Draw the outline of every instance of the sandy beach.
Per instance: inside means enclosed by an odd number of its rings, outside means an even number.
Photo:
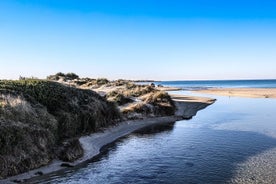
[[[179,95],[175,95],[171,97],[174,100],[177,107],[177,110],[174,116],[160,117],[156,117],[138,120],[135,120],[122,122],[115,126],[109,127],[98,133],[94,133],[88,136],[84,136],[79,139],[82,146],[84,150],[84,156],[74,162],[68,163],[67,164],[73,167],[88,161],[101,153],[101,148],[135,131],[143,128],[149,126],[159,124],[166,124],[185,119],[189,119],[196,115],[198,111],[203,109],[215,102],[215,99],[200,97],[183,96]],[[8,178],[4,180],[0,180],[0,184],[15,183],[11,181],[24,182],[29,179],[37,177],[36,173],[43,173],[44,176],[51,173],[68,169],[63,167],[60,165],[65,163],[59,160],[53,160],[49,165],[15,176]]]
[[[215,95],[230,96],[242,97],[255,98],[276,98],[276,89],[274,88],[209,88],[211,89],[197,90],[192,92],[211,94]]]

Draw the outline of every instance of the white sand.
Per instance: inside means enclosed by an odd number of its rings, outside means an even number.
[[[251,98],[276,98],[276,88],[209,88],[211,89],[193,91],[193,92],[210,94],[226,96],[246,97]]]

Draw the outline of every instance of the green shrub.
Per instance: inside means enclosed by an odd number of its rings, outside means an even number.
[[[12,80],[0,80],[0,179],[38,168],[49,163],[53,158],[59,158],[65,161],[72,161],[82,156],[83,152],[78,140],[78,136],[95,131],[112,124],[121,119],[121,115],[115,103],[107,101],[105,98],[90,90],[85,90],[71,87],[57,82],[24,78],[24,80],[10,81]],[[54,77],[64,77],[62,73]]]
[[[74,73],[69,73],[65,74],[61,72],[58,73],[54,75],[47,76],[48,81],[49,80],[53,80],[56,81],[62,79],[66,81],[69,80],[79,79],[79,76]]]
[[[58,73],[54,75],[64,77],[67,75],[63,74],[65,73],[59,72]]]
[[[54,116],[48,113],[45,107],[38,103],[33,101],[32,103],[28,102],[20,93],[1,89],[0,92],[0,101],[2,105],[0,108],[0,178],[21,173],[44,165],[51,161],[54,156],[53,148],[57,142],[58,135],[57,131],[58,123]]]
[[[110,81],[105,78],[99,78],[97,79],[96,80],[96,84],[101,85],[103,85],[109,83],[109,82]]]
[[[114,102],[121,106],[122,105],[133,102],[133,101],[130,97],[126,97],[122,94],[119,93],[115,91],[113,91],[109,93],[106,96],[107,100],[113,102]]]
[[[79,79],[79,76],[74,73],[68,73],[65,75],[66,79],[70,80]]]
[[[115,91],[119,94],[125,95],[123,96],[127,97],[139,97],[143,95],[148,94],[148,93],[156,91],[153,87],[149,86],[144,86],[136,85],[132,83],[130,83],[125,86],[127,87],[123,89],[119,89]]]
[[[31,102],[35,102],[36,101],[45,106],[49,112],[55,116],[58,121],[58,131],[59,139],[69,138],[75,136],[85,133],[95,131],[102,127],[106,126],[110,124],[116,120],[120,119],[120,114],[118,110],[115,105],[91,90],[86,90],[69,87],[58,83],[49,81],[41,80],[29,80],[9,81],[5,80],[0,82],[0,89],[18,92],[23,94],[26,99]]]

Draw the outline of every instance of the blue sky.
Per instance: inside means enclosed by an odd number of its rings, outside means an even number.
[[[10,78],[15,79],[19,76],[36,76],[42,78],[57,72],[74,72],[83,77],[106,77],[110,79],[124,78],[129,79],[181,80],[204,79],[253,79],[276,78],[276,1],[267,0],[154,0],[27,0],[0,0],[0,63],[1,67],[0,78]]]

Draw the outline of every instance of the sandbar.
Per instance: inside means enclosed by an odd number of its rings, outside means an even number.
[[[194,90],[193,92],[209,94],[216,95],[227,96],[232,97],[230,96],[239,97],[258,98],[276,98],[276,88],[208,88],[210,89],[198,90]]]

